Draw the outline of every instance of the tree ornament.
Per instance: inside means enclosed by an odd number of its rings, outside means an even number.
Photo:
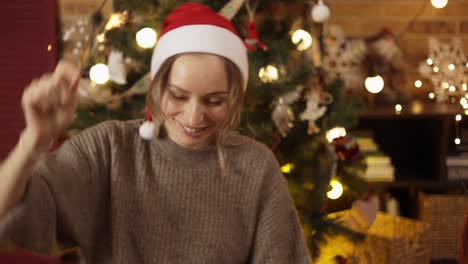
[[[290,105],[284,103],[284,100],[280,97],[277,102],[275,107],[272,113],[272,117],[271,117],[281,136],[286,137],[289,130],[293,127],[294,115],[294,114]]]
[[[359,230],[365,231],[369,229],[376,219],[380,204],[378,196],[373,196],[366,200],[360,200],[353,202],[350,212],[351,216],[351,225]]]
[[[308,129],[308,134],[312,134],[319,133],[320,129],[315,122],[326,113],[327,107],[322,104],[326,102],[321,98],[319,90],[312,90],[307,97],[307,105],[305,110],[300,116],[300,120],[306,120],[309,122]]]
[[[330,16],[330,10],[328,6],[324,4],[323,0],[319,0],[317,4],[312,8],[311,14],[314,21],[318,23],[322,23],[328,20]]]
[[[232,0],[230,1],[217,13],[224,17],[228,19],[228,20],[232,20],[232,19],[237,13],[244,2],[244,0]]]
[[[359,146],[358,146],[356,138],[351,136],[345,136],[343,137],[336,138],[333,140],[333,144],[335,148],[335,151],[340,160],[349,161],[355,160],[356,158],[360,156]]]
[[[257,47],[264,51],[267,50],[267,47],[259,38],[255,23],[255,13],[257,5],[257,2],[253,2],[255,3],[251,7],[250,0],[246,0],[245,4],[249,17],[248,28],[248,32],[247,37],[244,42],[246,46],[249,51],[254,51],[258,48]]]
[[[278,80],[279,76],[279,74],[278,70],[275,66],[271,65],[267,65],[267,66],[260,68],[259,73],[259,75],[258,75],[260,79],[263,83],[270,83]]]
[[[123,57],[123,53],[114,49],[109,52],[107,67],[109,68],[110,80],[120,85],[124,85],[127,84],[127,79],[126,81],[127,76],[126,65]]]
[[[272,120],[282,136],[285,137],[289,131],[293,126],[294,114],[290,105],[297,101],[300,97],[300,94],[304,87],[303,86],[299,86],[293,91],[285,94],[281,96],[273,103],[275,107],[272,113]]]
[[[337,264],[347,264],[347,259],[344,257],[340,255],[337,255],[335,258],[335,259],[337,262]]]

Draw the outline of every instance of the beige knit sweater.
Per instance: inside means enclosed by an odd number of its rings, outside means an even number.
[[[221,175],[215,146],[196,151],[185,149],[164,137],[149,141],[142,140],[137,133],[140,120],[124,122],[110,121],[86,130],[66,143],[56,152],[43,158],[32,176],[23,201],[0,222],[0,240],[9,241],[27,249],[44,254],[54,254],[73,247],[80,248],[86,263],[256,263],[311,263],[303,238],[297,216],[275,158],[269,149],[251,139],[238,135],[229,137],[226,148],[227,175]]]

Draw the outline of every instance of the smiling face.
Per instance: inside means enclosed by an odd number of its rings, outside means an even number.
[[[205,54],[187,54],[179,57],[173,62],[162,96],[161,107],[164,117],[164,127],[169,137],[178,144],[187,148],[196,149],[205,146],[214,136],[226,120],[228,114],[229,104],[229,85],[225,62],[223,58],[215,55]]]

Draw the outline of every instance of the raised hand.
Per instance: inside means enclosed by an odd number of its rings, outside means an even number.
[[[32,81],[30,85],[24,91],[21,102],[25,117],[26,123],[26,127],[22,135],[22,141],[34,150],[39,152],[46,151],[54,138],[62,133],[70,125],[74,118],[78,102],[76,90],[80,76],[79,69],[69,63],[64,62],[60,62],[53,73],[45,74],[38,79]]]

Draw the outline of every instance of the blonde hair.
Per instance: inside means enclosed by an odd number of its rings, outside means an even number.
[[[219,57],[224,60],[225,67],[228,84],[227,117],[217,130],[215,137],[215,141],[222,174],[225,175],[226,169],[224,149],[223,147],[226,142],[226,137],[237,129],[239,122],[244,95],[244,87],[242,74],[237,66],[233,62],[223,57]],[[176,59],[187,54],[200,54],[198,53],[186,53],[175,55],[167,59],[161,66],[151,82],[147,96],[147,105],[150,107],[153,120],[157,128],[156,135],[159,135],[165,119],[162,109],[162,99],[167,87],[169,75],[173,64]]]

